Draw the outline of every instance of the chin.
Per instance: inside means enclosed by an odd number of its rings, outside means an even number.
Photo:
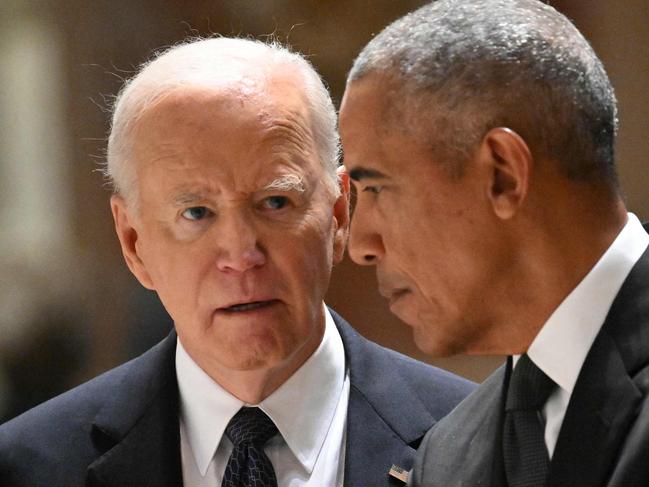
[[[418,349],[425,353],[428,356],[436,358],[445,357],[449,355],[448,353],[444,353],[443,347],[440,347],[439,344],[430,339],[429,337],[421,338],[416,335],[415,334],[414,341]]]
[[[461,352],[451,340],[448,340],[448,337],[443,336],[427,331],[424,327],[419,327],[413,326],[413,335],[415,344],[421,351],[434,358],[442,358],[456,355]]]
[[[391,312],[401,321],[415,330],[415,334],[417,329],[420,325],[418,319],[417,321],[416,316],[407,309],[403,310],[394,309],[390,308]]]
[[[250,350],[247,346],[245,354],[229,355],[218,360],[227,368],[231,370],[244,371],[253,371],[263,369],[269,369],[275,367],[283,361],[283,357],[273,351]]]

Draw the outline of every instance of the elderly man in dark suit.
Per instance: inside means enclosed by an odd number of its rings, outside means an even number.
[[[338,143],[335,112],[328,93],[307,60],[282,48],[247,40],[219,38],[193,42],[170,49],[145,66],[122,90],[116,101],[108,147],[107,173],[116,187],[110,203],[126,263],[143,286],[156,291],[175,322],[175,332],[146,354],[30,411],[0,428],[0,483],[3,487],[146,486],[389,486],[391,464],[409,468],[415,450],[427,429],[456,405],[472,388],[466,381],[377,346],[359,336],[340,316],[322,304],[332,267],[342,259],[347,236],[349,180],[337,175]]]
[[[359,55],[351,71],[341,109],[340,124],[346,167],[359,195],[351,227],[350,254],[358,264],[375,265],[381,293],[390,301],[391,310],[413,328],[418,346],[434,355],[463,354],[510,354],[507,363],[431,431],[422,444],[411,480],[413,486],[632,486],[649,484],[646,400],[649,383],[649,237],[634,214],[627,213],[616,178],[613,153],[617,121],[616,100],[604,68],[586,40],[569,21],[550,6],[535,0],[438,0],[398,20],[374,38]]]

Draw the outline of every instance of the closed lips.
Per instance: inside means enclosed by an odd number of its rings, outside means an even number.
[[[278,301],[273,299],[274,300],[269,300],[255,301],[240,303],[232,305],[225,307],[219,308],[219,311],[232,312],[238,312],[254,310],[269,306],[276,303]]]

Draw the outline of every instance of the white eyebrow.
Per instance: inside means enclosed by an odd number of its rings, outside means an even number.
[[[284,175],[277,178],[265,186],[263,189],[267,191],[294,191],[300,193],[304,193],[306,190],[302,177],[298,176],[294,174],[287,174],[289,175]]]

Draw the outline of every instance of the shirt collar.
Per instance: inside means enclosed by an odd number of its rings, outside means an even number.
[[[325,316],[325,330],[322,342],[308,360],[280,387],[258,405],[274,422],[291,451],[310,475],[325,440],[343,389],[345,374],[344,348],[339,333],[327,308],[323,305]],[[176,352],[176,368],[181,404],[181,421],[184,425],[191,448],[201,475],[205,475],[229,421],[245,403],[233,396],[207,375],[192,359],[178,340]]]
[[[627,223],[611,245],[595,265],[552,314],[533,341],[527,353],[531,360],[549,377],[563,389],[572,394],[577,378],[588,353],[605,320],[611,305],[626,278],[649,244],[649,237],[636,216],[629,212]]]
[[[184,425],[188,441],[201,475],[205,475],[214,454],[220,442],[229,421],[244,404],[244,403],[223,388],[198,366],[185,350],[179,338],[176,349],[176,371],[180,397],[180,421]]]

